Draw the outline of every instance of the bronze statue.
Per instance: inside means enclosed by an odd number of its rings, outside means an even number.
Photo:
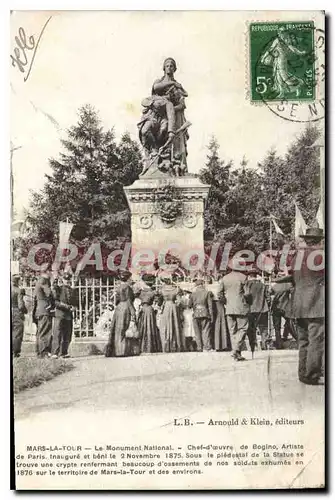
[[[141,102],[144,108],[142,118],[138,125],[139,129],[139,137],[145,153],[144,168],[141,175],[146,174],[153,165],[156,170],[165,172],[171,175],[184,175],[187,171],[187,146],[188,134],[187,130],[190,125],[185,119],[184,113],[185,107],[185,99],[188,95],[184,88],[174,78],[174,74],[177,68],[176,63],[173,58],[167,58],[163,63],[164,76],[154,82],[152,89],[152,95],[146,98]]]

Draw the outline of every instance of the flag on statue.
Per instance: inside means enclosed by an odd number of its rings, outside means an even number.
[[[324,223],[322,209],[321,203],[320,203],[316,216],[316,220],[318,224],[319,228],[324,229]]]
[[[280,234],[284,236],[284,233],[283,232],[277,223],[275,219],[277,218],[271,214],[270,213],[271,220],[273,224],[275,231],[278,234]]]
[[[305,234],[307,226],[307,225],[304,220],[300,210],[296,203],[295,204],[295,239],[299,239],[301,234]]]

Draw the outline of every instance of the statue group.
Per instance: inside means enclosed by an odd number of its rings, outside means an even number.
[[[153,83],[151,96],[142,100],[143,114],[138,125],[140,141],[144,150],[144,163],[141,176],[155,176],[163,174],[171,176],[184,176],[187,172],[187,151],[188,129],[191,124],[185,118],[184,112],[185,108],[185,99],[188,95],[182,85],[175,80],[174,75],[177,69],[176,63],[173,58],[167,58],[163,65],[164,76]]]

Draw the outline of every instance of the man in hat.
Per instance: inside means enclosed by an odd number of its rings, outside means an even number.
[[[271,347],[271,334],[268,323],[268,318],[270,302],[269,287],[259,279],[259,272],[256,268],[252,268],[248,273],[247,289],[249,294],[249,298],[250,310],[248,316],[248,336],[251,350],[254,350],[256,343],[256,329],[258,328],[261,335],[261,346],[263,350],[267,349]]]
[[[308,385],[318,385],[323,383],[322,376],[324,349],[324,252],[321,243],[324,237],[322,229],[314,227],[306,228],[306,234],[299,236],[306,242],[306,247],[299,249],[292,265],[292,275],[277,279],[276,283],[291,282],[293,286],[290,306],[289,317],[296,318],[297,331],[299,347],[299,358],[298,375],[301,382]]]
[[[194,332],[196,337],[197,351],[209,351],[212,349],[211,340],[211,326],[214,321],[213,298],[212,293],[207,290],[204,285],[204,280],[198,277],[195,281],[195,289],[190,296],[189,307],[193,309],[193,320]]]
[[[223,277],[220,283],[219,297],[226,305],[227,322],[232,344],[233,352],[232,356],[237,361],[244,361],[245,359],[241,354],[248,328],[248,316],[250,309],[248,301],[249,297],[247,287],[246,264],[244,260],[233,259],[230,264],[231,272]]]
[[[37,281],[35,289],[34,301],[34,305],[32,313],[33,321],[37,324],[36,339],[36,353],[38,357],[50,357],[50,353],[52,337],[52,320],[54,308],[54,298],[52,293],[50,279],[48,275],[42,275]]]
[[[23,337],[24,331],[24,316],[27,312],[27,310],[24,301],[25,290],[19,287],[20,277],[17,275],[12,276],[11,297],[11,304],[12,314],[11,318],[12,336],[12,349],[14,357],[18,357],[20,356]]]
[[[71,285],[71,275],[68,273],[64,273],[62,280],[62,284],[54,284],[53,289],[55,300],[55,315],[53,329],[52,352],[52,357],[56,358],[60,356],[67,359],[69,356],[68,351],[72,336],[73,324],[73,312],[77,306],[77,299],[75,291]]]

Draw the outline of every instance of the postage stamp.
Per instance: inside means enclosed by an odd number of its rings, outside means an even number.
[[[258,22],[249,24],[250,68],[250,90],[251,100],[255,102],[265,101],[269,102],[286,100],[287,101],[313,101],[315,97],[315,68],[314,45],[314,22]]]

